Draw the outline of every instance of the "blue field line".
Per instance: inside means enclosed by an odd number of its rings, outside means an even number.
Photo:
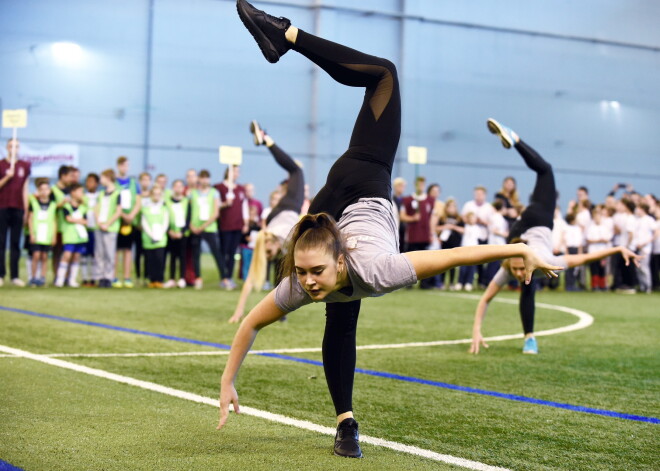
[[[489,396],[514,401],[527,403],[604,416],[627,420],[660,424],[660,418],[635,415],[600,409],[569,404],[486,390],[419,378],[360,368],[356,368],[355,373],[413,383],[474,394]],[[143,335],[168,340],[212,347],[225,350],[231,349],[229,345],[156,333],[101,323],[41,313],[14,308],[0,306],[1,310],[37,317],[102,328],[139,335]],[[255,353],[255,355],[271,358],[319,366],[323,366],[322,361],[308,359],[275,353]],[[0,471],[3,471],[2,462],[0,462]]]
[[[14,466],[7,462],[0,459],[0,471],[23,471],[22,469]]]

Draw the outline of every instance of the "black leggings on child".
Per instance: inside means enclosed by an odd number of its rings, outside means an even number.
[[[348,86],[366,88],[364,100],[355,123],[348,150],[335,162],[329,173],[325,184],[313,201],[309,210],[311,214],[327,212],[338,221],[346,207],[362,198],[378,197],[391,200],[391,173],[401,129],[401,102],[396,68],[390,61],[369,55],[317,37],[299,30],[294,49],[318,65],[338,82]],[[352,394],[356,356],[356,330],[361,301],[354,301],[349,303],[327,303],[326,308],[326,324],[323,342],[323,358],[326,377],[337,415],[352,410]]]

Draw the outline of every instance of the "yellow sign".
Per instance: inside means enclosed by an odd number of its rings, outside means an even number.
[[[3,110],[2,117],[2,128],[25,128],[27,125],[27,109],[18,109],[14,110]]]
[[[223,146],[219,146],[219,160],[221,164],[234,165],[242,165],[242,147]]]
[[[427,163],[427,159],[428,151],[426,147],[408,146],[408,162],[412,164],[418,164],[423,165]]]

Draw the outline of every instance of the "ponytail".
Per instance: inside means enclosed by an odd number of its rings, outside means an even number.
[[[336,262],[341,254],[347,256],[347,248],[343,237],[334,219],[328,213],[321,213],[317,214],[308,214],[302,217],[298,223],[292,230],[285,247],[284,252],[285,254],[281,268],[281,277],[295,276],[295,266],[294,253],[296,249],[301,250],[307,250],[313,248],[322,250],[331,255]]]
[[[266,231],[260,230],[257,235],[250,266],[248,276],[252,280],[253,286],[255,291],[260,291],[265,283],[267,275],[268,262],[266,254],[266,249],[265,245],[269,235]]]

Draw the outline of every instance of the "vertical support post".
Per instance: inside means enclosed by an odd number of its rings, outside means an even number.
[[[151,92],[152,70],[153,38],[154,4],[154,0],[148,0],[148,6],[147,34],[146,51],[146,63],[145,86],[145,98],[144,121],[143,150],[143,171],[149,171],[149,165],[150,130],[151,112]]]

